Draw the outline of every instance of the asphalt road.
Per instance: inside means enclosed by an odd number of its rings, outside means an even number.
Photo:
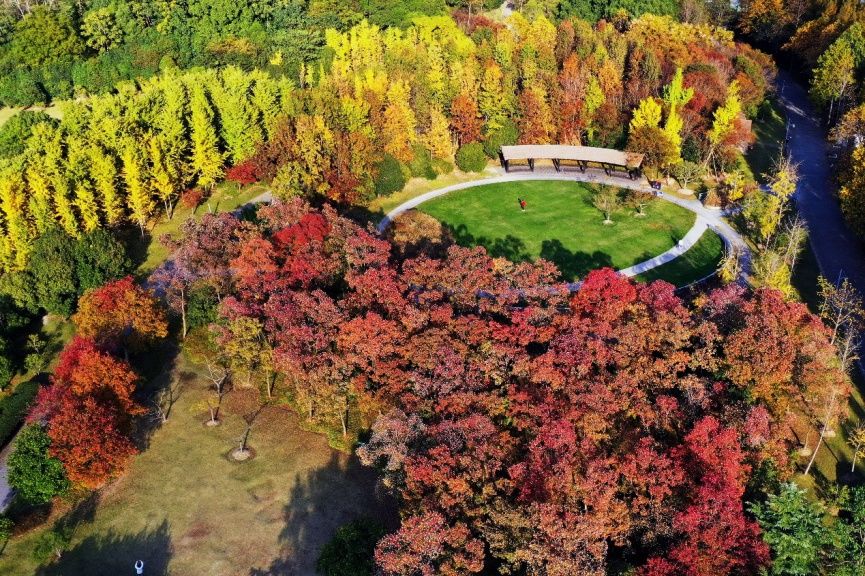
[[[829,162],[829,149],[826,138],[825,123],[809,101],[806,90],[784,71],[778,75],[777,87],[780,103],[786,111],[788,120],[791,124],[789,128],[790,141],[788,145],[793,160],[799,164],[800,179],[795,199],[799,212],[808,224],[811,244],[823,276],[833,281],[846,276],[860,293],[865,295],[865,247],[862,242],[848,227],[843,217],[835,195],[836,187],[832,177],[833,169]]]

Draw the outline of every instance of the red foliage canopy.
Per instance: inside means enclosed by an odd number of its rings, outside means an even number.
[[[442,259],[423,255],[396,263],[387,244],[328,209],[315,212],[299,200],[264,208],[257,229],[238,239],[232,270],[235,289],[223,301],[221,313],[228,318],[251,317],[261,324],[277,365],[308,418],[327,424],[352,414],[373,426],[371,439],[357,452],[364,463],[381,466],[384,484],[401,496],[405,519],[399,531],[381,541],[376,558],[384,574],[474,573],[497,562],[516,572],[603,575],[612,553],[644,560],[644,574],[738,575],[768,562],[757,525],[745,515],[742,498],[753,469],[772,458],[783,475],[790,472],[782,455],[791,448],[785,402],[810,415],[840,378],[823,325],[806,310],[764,290],[749,295],[736,287],[715,291],[686,305],[667,283],[636,284],[607,269],[591,273],[572,295],[548,262],[514,264],[492,258],[481,248],[450,247]]]

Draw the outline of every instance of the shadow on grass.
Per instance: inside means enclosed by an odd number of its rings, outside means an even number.
[[[346,462],[335,452],[326,465],[307,473],[305,477],[297,477],[288,502],[283,511],[285,524],[279,536],[280,557],[272,562],[268,568],[257,568],[250,571],[249,576],[282,576],[288,574],[314,574],[316,562],[324,545],[330,540],[339,527],[360,517],[371,517],[391,531],[398,527],[395,505],[390,498],[381,494],[377,487],[377,475],[375,470],[362,466],[353,454]]]
[[[559,240],[543,240],[540,257],[556,264],[565,279],[572,280],[583,277],[593,270],[606,267],[613,267],[612,261],[609,255],[600,251],[595,251],[591,254],[580,251],[572,251],[563,246]]]
[[[36,576],[61,576],[70,575],[111,576],[135,573],[134,564],[138,559],[144,562],[144,573],[148,576],[165,576],[169,575],[168,566],[172,553],[169,525],[165,520],[154,529],[146,529],[134,534],[120,534],[113,532],[88,537],[66,552],[56,561],[37,570]]]
[[[595,251],[591,253],[580,251],[573,251],[565,247],[560,240],[552,239],[542,241],[539,257],[554,263],[566,280],[573,280],[585,276],[588,272],[600,268],[613,266],[610,255],[600,251]],[[500,238],[491,238],[484,236],[476,236],[470,233],[464,223],[457,226],[445,225],[447,232],[457,244],[464,247],[483,246],[492,257],[499,258],[504,258],[512,262],[533,261],[536,257],[529,254],[524,241],[510,234]]]

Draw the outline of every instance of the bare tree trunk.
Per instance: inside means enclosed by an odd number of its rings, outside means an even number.
[[[816,459],[819,450],[823,442],[831,420],[832,413],[834,409],[835,400],[837,395],[837,388],[833,388],[827,406],[823,424],[820,431],[820,435],[816,446],[804,473],[807,477]]]
[[[186,302],[186,297],[185,288],[181,288],[181,299],[180,306],[181,310],[182,330],[182,339],[186,339],[188,329],[187,328]]]

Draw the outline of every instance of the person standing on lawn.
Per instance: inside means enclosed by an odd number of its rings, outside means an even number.
[[[524,212],[526,208],[526,204],[527,205],[525,200],[521,198],[518,198],[519,205],[522,211]]]

